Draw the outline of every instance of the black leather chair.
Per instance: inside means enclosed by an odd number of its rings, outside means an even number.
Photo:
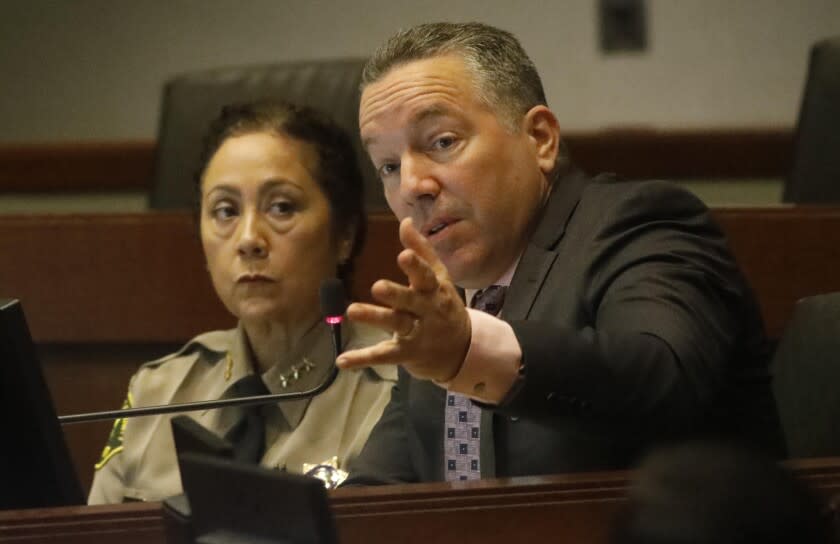
[[[803,96],[795,138],[793,167],[784,187],[783,200],[790,203],[840,203],[840,35],[817,43],[812,47],[806,85]]]
[[[792,458],[834,456],[840,455],[840,292],[809,297],[801,300],[797,304],[792,318],[784,333],[771,365],[774,375],[773,389],[777,400],[780,418],[788,449],[788,455]]]
[[[195,196],[194,179],[205,132],[211,120],[217,116],[222,106],[230,103],[269,98],[278,98],[319,109],[330,115],[349,132],[356,146],[365,181],[367,211],[387,210],[387,206],[369,160],[361,147],[358,136],[359,86],[364,59],[338,59],[212,69],[183,74],[169,80],[164,87],[150,206],[154,209],[184,209],[193,207]]]

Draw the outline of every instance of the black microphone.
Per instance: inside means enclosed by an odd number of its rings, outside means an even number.
[[[320,288],[320,296],[321,310],[326,322],[331,327],[335,359],[342,353],[341,330],[341,326],[346,308],[346,302],[343,282],[337,278],[330,278],[323,281]]]
[[[334,363],[330,373],[322,383],[311,389],[299,392],[281,393],[182,403],[132,408],[58,416],[59,423],[66,424],[171,413],[213,409],[234,406],[251,406],[283,401],[298,400],[314,397],[327,389],[337,379],[338,369]],[[342,280],[331,278],[323,281],[320,289],[321,309],[325,320],[331,328],[335,359],[342,353],[341,337],[341,324],[346,307]]]

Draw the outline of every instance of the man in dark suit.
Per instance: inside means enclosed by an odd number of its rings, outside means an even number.
[[[400,238],[406,249],[397,258],[408,285],[380,280],[371,289],[377,304],[352,304],[348,317],[392,331],[394,337],[375,346],[345,353],[337,361],[343,369],[376,364],[400,364],[400,377],[388,407],[351,472],[351,482],[426,481],[537,474],[628,466],[651,444],[705,434],[739,435],[770,448],[779,447],[778,424],[765,365],[763,330],[756,305],[706,208],[693,196],[665,182],[618,182],[608,175],[589,178],[571,165],[561,141],[558,121],[548,107],[536,68],[511,34],[482,24],[425,24],[396,34],[374,53],[364,71],[359,123],[363,142],[382,180],[387,201],[401,222]]]

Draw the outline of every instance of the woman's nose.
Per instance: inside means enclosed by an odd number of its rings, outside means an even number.
[[[253,212],[243,214],[239,227],[239,235],[237,243],[237,250],[240,256],[244,258],[263,258],[267,256],[268,252],[268,247],[267,240],[263,232],[263,223],[258,214]]]

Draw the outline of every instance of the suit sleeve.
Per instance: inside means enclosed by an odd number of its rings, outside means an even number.
[[[553,323],[550,315],[542,314],[531,320],[510,323],[522,349],[523,375],[499,407],[500,411],[535,418],[572,414],[584,416],[654,421],[678,426],[707,414],[727,380],[728,363],[736,354],[736,341],[747,321],[758,319],[756,314],[745,311],[751,300],[719,229],[713,224],[704,205],[691,195],[665,184],[655,184],[642,190],[636,190],[605,213],[589,239],[574,243],[586,243],[589,266],[580,302],[583,325],[574,329]]]
[[[410,376],[400,367],[398,380],[392,390],[391,399],[386,406],[380,419],[373,429],[365,445],[360,453],[350,464],[348,468],[349,475],[342,486],[361,485],[371,485],[418,482],[418,477],[412,465],[407,432],[406,403]]]

